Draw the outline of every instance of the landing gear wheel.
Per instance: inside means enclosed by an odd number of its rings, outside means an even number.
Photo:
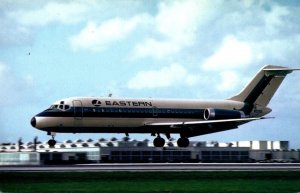
[[[157,147],[163,147],[165,144],[165,140],[164,139],[160,137],[156,137],[153,142],[154,146]]]
[[[52,148],[55,146],[56,142],[56,140],[52,139],[51,138],[48,142],[49,147]]]
[[[177,143],[178,147],[188,147],[189,145],[189,139],[185,137],[182,137],[178,139]]]
[[[53,138],[48,141],[48,144],[50,148],[54,148],[56,143],[56,140],[54,139],[56,134],[55,132],[47,131],[47,135],[51,135],[52,137]]]

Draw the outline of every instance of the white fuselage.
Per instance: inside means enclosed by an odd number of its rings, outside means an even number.
[[[135,128],[141,128],[152,123],[183,121],[204,120],[203,116],[204,110],[209,108],[235,110],[240,109],[244,106],[243,102],[232,101],[228,100],[218,101],[181,100],[143,99],[135,99],[91,97],[74,97],[61,100],[56,102],[48,109],[35,116],[35,123],[34,127],[45,131],[77,133],[112,132],[130,132],[130,128],[134,132],[151,132],[146,129],[132,129]]]

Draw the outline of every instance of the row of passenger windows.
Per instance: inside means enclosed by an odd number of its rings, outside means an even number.
[[[202,112],[201,110],[193,109],[169,109],[143,108],[93,108],[92,110],[89,108],[83,108],[83,112],[93,112],[112,113],[143,113],[164,114],[171,114],[169,113],[176,114],[202,114]]]
[[[203,111],[198,109],[169,109],[149,108],[86,108],[76,107],[75,109],[76,111],[80,111],[82,110],[87,113],[92,112],[112,113],[140,113],[167,114],[203,114]],[[65,111],[70,109],[71,108],[70,105],[62,104],[58,104],[60,105],[52,105],[48,108],[51,110],[55,110],[56,109]]]

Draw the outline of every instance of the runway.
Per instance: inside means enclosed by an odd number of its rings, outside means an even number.
[[[300,163],[142,163],[130,163],[128,164],[91,164],[67,165],[27,166],[0,166],[0,172],[109,172],[126,171],[130,172],[161,171],[300,171]]]

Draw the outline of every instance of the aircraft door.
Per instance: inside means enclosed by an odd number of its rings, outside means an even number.
[[[155,106],[152,108],[153,112],[153,117],[157,117],[158,113],[158,110],[156,106]]]
[[[74,119],[77,120],[82,120],[83,116],[83,111],[82,102],[79,100],[75,100],[73,101],[74,113]]]

